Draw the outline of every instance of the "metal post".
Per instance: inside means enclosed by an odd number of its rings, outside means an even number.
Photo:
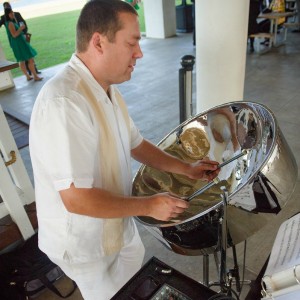
[[[192,116],[192,74],[193,68],[195,61],[195,57],[191,55],[186,55],[182,57],[181,63],[182,67],[179,71],[179,94],[180,100],[179,98],[180,116],[180,124]]]
[[[209,256],[208,254],[204,254],[203,257],[203,284],[208,287],[209,285]]]
[[[223,289],[226,286],[227,282],[227,276],[226,278],[227,272],[227,266],[226,262],[227,254],[227,236],[228,232],[227,223],[227,211],[228,197],[228,193],[227,189],[223,186],[221,188],[223,191],[222,199],[223,201],[223,216],[221,222],[221,226],[220,247],[220,256],[221,256],[220,260],[219,281]]]

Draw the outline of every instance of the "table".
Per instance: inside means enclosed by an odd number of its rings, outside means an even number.
[[[0,72],[4,72],[12,69],[20,67],[18,66],[20,65],[16,62],[13,62],[5,60],[0,60]]]
[[[0,91],[4,90],[8,88],[11,88],[15,86],[11,72],[6,72],[12,69],[20,67],[19,66],[19,64],[17,62],[7,61],[5,58],[3,53],[1,53],[1,44],[0,47]]]
[[[278,44],[277,39],[278,21],[279,19],[285,17],[283,18],[294,16],[295,14],[295,12],[273,12],[269,13],[264,13],[259,15],[258,18],[270,19],[270,32],[273,36],[273,46],[277,47],[283,44],[284,43],[279,43]]]

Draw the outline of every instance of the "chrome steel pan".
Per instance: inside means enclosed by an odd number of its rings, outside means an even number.
[[[212,253],[217,248],[219,232],[219,220],[222,215],[223,207],[221,198],[222,192],[221,187],[226,187],[229,193],[229,199],[227,209],[229,245],[236,244],[246,239],[261,228],[283,208],[294,190],[297,177],[297,168],[295,159],[282,133],[272,112],[266,107],[260,104],[252,102],[232,102],[213,108],[190,119],[180,125],[162,140],[158,145],[162,149],[171,154],[191,162],[207,157],[221,163],[235,156],[247,148],[247,154],[221,168],[219,176],[220,182],[190,201],[190,208],[178,218],[165,223],[148,217],[136,217],[153,235],[174,252],[186,255],[198,255]],[[165,191],[175,194],[185,199],[206,184],[199,180],[192,180],[184,176],[159,171],[143,165],[138,171],[133,181],[133,195],[149,195]]]

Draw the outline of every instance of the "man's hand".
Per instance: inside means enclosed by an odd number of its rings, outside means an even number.
[[[207,160],[209,159],[204,158],[203,160],[193,163],[191,163],[187,171],[186,176],[187,176],[192,179],[200,179],[206,181],[210,181],[212,180],[219,174],[220,170],[218,167],[219,163],[215,161]]]
[[[147,201],[147,204],[146,204],[149,209],[148,216],[152,217],[158,220],[167,221],[168,221],[176,217],[187,209],[189,205],[188,202],[185,201],[179,198],[177,198],[173,196],[168,193],[160,193],[149,197],[146,201]]]

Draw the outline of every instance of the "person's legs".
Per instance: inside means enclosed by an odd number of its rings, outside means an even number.
[[[266,20],[261,21],[258,26],[259,30],[259,32],[268,33],[270,32],[270,28],[271,24],[270,20],[266,19]],[[269,39],[265,39],[261,44],[263,44],[267,46],[268,46],[269,42]]]
[[[35,81],[39,81],[43,79],[44,78],[39,77],[36,72],[34,61],[34,59],[32,58],[28,60],[28,67],[31,72],[33,76]]]
[[[25,61],[25,63],[26,69],[29,75],[31,75],[31,72],[28,66],[28,61]]]
[[[28,81],[32,79],[32,77],[29,77],[31,76],[27,73],[27,69],[26,66],[25,61],[21,61],[23,62],[19,62],[19,65],[22,71],[26,77]]]
[[[114,282],[114,286],[119,290],[124,286],[127,281],[131,279],[134,274],[141,268],[145,253],[145,249],[138,232],[136,227],[136,233],[130,243],[122,249],[119,255],[110,270],[112,277],[112,281]]]
[[[41,71],[38,70],[36,64],[34,64],[35,70],[37,74],[41,74]]]
[[[73,264],[66,253],[63,260],[59,260],[49,257],[54,263],[61,267],[61,268],[67,276],[76,282],[82,295],[85,300],[110,300],[121,288],[141,267],[143,261],[145,250],[136,228],[136,233],[132,240],[118,254],[100,258],[96,261],[85,263],[79,263]]]
[[[26,69],[29,75],[33,75],[32,74],[28,66],[28,61],[25,61]],[[41,74],[41,71],[38,70],[36,65],[34,62],[34,67],[37,74]]]
[[[250,51],[253,52],[254,52],[254,44],[255,38],[251,37],[250,38]]]
[[[117,291],[116,287],[114,287],[111,277],[108,271],[116,258],[116,256],[112,256],[101,258],[96,261],[85,263],[71,263],[67,255],[65,255],[64,260],[59,260],[49,257],[53,262],[59,266],[68,277],[75,281],[81,293],[82,297],[86,300],[106,300],[110,299]]]

